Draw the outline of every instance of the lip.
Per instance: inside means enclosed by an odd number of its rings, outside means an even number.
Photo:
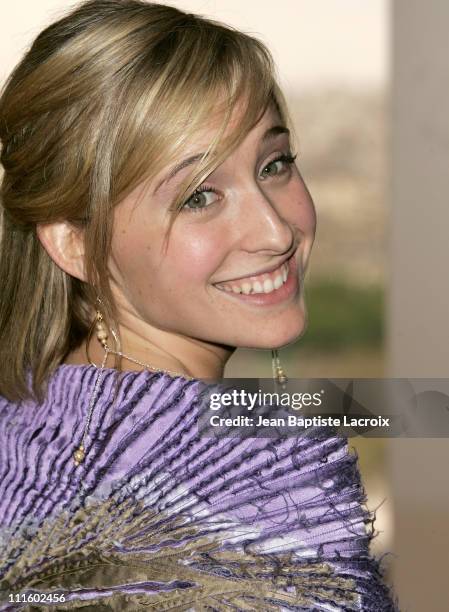
[[[298,267],[295,255],[294,253],[287,261],[288,265],[288,275],[285,283],[279,288],[267,294],[263,293],[250,294],[246,295],[242,293],[227,292],[217,287],[214,287],[230,299],[237,300],[251,305],[264,306],[269,306],[281,303],[287,300],[299,292],[299,288]],[[280,264],[269,271],[277,269]]]
[[[273,272],[279,268],[293,256],[296,251],[296,247],[289,255],[279,262],[271,266],[256,272],[254,272],[230,279],[224,280],[213,284],[221,284],[230,283],[244,279],[248,279],[250,281],[256,277],[262,274]]]

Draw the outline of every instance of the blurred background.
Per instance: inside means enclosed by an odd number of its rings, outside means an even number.
[[[317,236],[306,283],[309,326],[301,340],[279,352],[288,376],[318,378],[447,377],[449,342],[447,323],[449,298],[446,280],[449,176],[449,123],[446,116],[449,101],[448,52],[449,4],[443,0],[369,0],[260,0],[251,3],[238,0],[172,0],[167,3],[220,20],[261,38],[273,53],[298,135],[298,166],[314,198],[318,217]],[[378,535],[373,542],[374,553],[383,555],[389,581],[393,582],[402,610],[433,612],[447,609],[449,599],[445,575],[449,546],[447,521],[449,509],[448,446],[445,440],[389,440],[353,438],[349,442],[357,451],[370,509],[376,510]],[[43,26],[66,11],[73,4],[60,0],[24,0],[2,5],[0,23],[1,77],[3,81],[28,44]],[[266,351],[238,350],[230,361],[226,374],[231,377],[271,377],[270,353]]]

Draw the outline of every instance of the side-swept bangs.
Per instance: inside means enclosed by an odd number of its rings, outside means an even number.
[[[12,399],[29,396],[27,380],[31,369],[34,392],[39,396],[48,374],[90,335],[97,296],[101,296],[105,320],[117,329],[118,315],[111,288],[108,269],[115,206],[141,184],[146,184],[184,156],[189,145],[206,126],[217,126],[211,141],[169,207],[173,214],[168,225],[167,237],[184,199],[232,152],[273,102],[285,124],[287,120],[286,106],[276,82],[271,54],[258,39],[214,21],[180,11],[174,7],[137,0],[90,0],[42,31],[9,78],[0,99],[0,134],[4,172],[1,186],[0,269],[0,360],[7,365],[0,374],[0,394]],[[83,230],[87,280],[82,281],[67,274],[50,258],[37,237],[37,225],[66,221]]]

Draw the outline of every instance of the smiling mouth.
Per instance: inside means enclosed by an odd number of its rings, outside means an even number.
[[[271,272],[248,277],[222,283],[216,283],[214,286],[219,289],[227,292],[246,295],[263,294],[269,294],[274,292],[281,288],[287,281],[289,274],[289,259]]]

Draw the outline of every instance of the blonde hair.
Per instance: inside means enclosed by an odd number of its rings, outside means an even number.
[[[91,0],[42,31],[10,77],[0,100],[0,133],[4,174],[1,189],[2,215],[0,241],[0,394],[13,400],[34,396],[42,399],[43,387],[50,373],[88,336],[96,297],[101,294],[107,321],[118,320],[109,284],[107,266],[112,230],[112,208],[144,180],[150,180],[181,155],[188,142],[207,122],[212,108],[222,115],[221,124],[203,159],[183,184],[172,207],[176,213],[183,201],[247,134],[270,103],[274,103],[284,122],[288,121],[284,101],[277,85],[270,53],[260,41],[246,34],[216,22],[168,6],[133,0]],[[83,282],[62,271],[51,259],[37,238],[36,225],[64,220],[84,230],[87,282]],[[225,139],[224,134],[235,105],[242,105],[239,122]]]

